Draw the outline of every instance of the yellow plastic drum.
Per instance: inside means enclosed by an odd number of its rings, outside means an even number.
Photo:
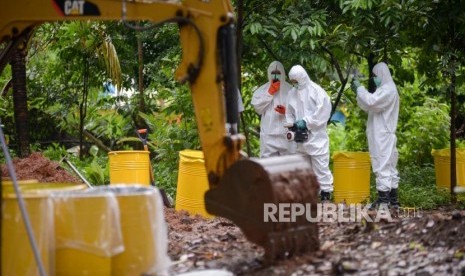
[[[18,184],[32,184],[40,182],[36,179],[28,179],[26,180],[17,180]],[[8,177],[2,177],[2,185],[12,185],[13,183],[13,181]]]
[[[1,254],[1,275],[39,275],[39,271],[28,237],[27,233],[15,194],[4,194],[2,202],[2,221]],[[54,248],[53,209],[51,201],[46,195],[30,194],[23,194],[23,196],[35,239],[40,253],[42,264],[47,275],[53,275],[54,264]]]
[[[84,191],[77,191],[61,193],[56,193],[52,195],[55,212],[56,250],[56,275],[111,275],[111,257],[122,252],[124,250],[120,227],[119,209],[117,201],[113,194],[99,191],[92,189]]]
[[[2,186],[2,193],[6,194],[15,193],[14,187],[13,186],[13,182],[10,178],[6,178],[2,177],[1,182]],[[19,184],[20,189],[22,189],[22,187],[31,185],[32,186],[36,185],[38,182],[38,180],[36,179],[28,179],[26,180],[17,180],[18,186]]]
[[[337,203],[341,203],[352,204],[361,203],[365,200],[369,199],[370,193],[370,178],[371,166],[369,152],[336,152],[333,156],[334,195],[334,201]]]
[[[202,151],[190,150],[184,150],[179,153],[180,158],[179,167],[177,186],[176,202],[175,209],[178,210],[185,210],[192,214],[199,214],[205,217],[213,217],[208,214],[205,208],[204,195],[209,188],[203,153]]]
[[[109,159],[110,175],[110,184],[131,184],[150,185],[150,168],[149,161],[150,163],[149,155],[149,151],[113,151],[108,153]]]
[[[164,217],[163,202],[159,191],[154,187],[149,187],[122,185],[113,185],[113,186],[98,188],[106,191],[114,193],[117,199],[119,205],[121,222],[121,230],[124,243],[124,251],[112,257],[111,265],[112,267],[112,275],[156,275],[168,267],[170,263],[167,253],[168,242],[167,233],[167,227]]]
[[[450,149],[444,149],[436,150],[432,149],[432,154],[434,158],[435,169],[436,181],[436,187],[445,189],[450,190]],[[457,186],[465,187],[465,149],[461,148],[456,149],[456,168]]]
[[[18,182],[19,188],[22,192],[41,193],[49,193],[59,191],[85,190],[87,187],[85,184],[61,182],[39,182],[36,180],[22,180]],[[4,194],[14,193],[14,189],[12,181],[2,181],[2,190]]]

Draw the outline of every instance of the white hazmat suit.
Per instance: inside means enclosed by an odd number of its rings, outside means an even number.
[[[399,97],[397,89],[387,65],[384,63],[378,63],[373,67],[373,72],[381,82],[373,94],[369,93],[365,87],[361,86],[357,88],[357,102],[360,108],[368,113],[368,118],[366,132],[373,171],[376,177],[376,187],[378,191],[385,192],[398,188],[399,178],[398,172],[396,168],[398,159],[398,152],[396,146],[397,139],[395,135],[398,121],[399,107]]]
[[[285,134],[287,130],[284,128],[285,120],[285,108],[287,105],[288,92],[292,87],[289,83],[285,81],[286,73],[282,64],[277,61],[273,61],[269,66],[267,71],[269,81],[255,90],[251,102],[256,112],[261,115],[260,132],[260,157],[262,158],[274,156],[286,155],[292,153],[292,146],[286,139]],[[269,92],[270,86],[272,85],[274,77],[273,71],[278,70],[280,74],[275,76],[280,80],[279,90],[272,95]],[[284,110],[280,113],[275,109],[279,106],[284,106]]]
[[[297,87],[292,89],[289,94],[288,105],[286,113],[286,119],[288,124],[294,123],[299,120],[304,120],[309,133],[307,142],[297,143],[297,152],[310,156],[312,168],[320,185],[321,191],[328,192],[333,192],[333,177],[329,167],[329,139],[327,131],[327,123],[330,117],[331,111],[331,102],[329,97],[325,90],[311,80],[303,67],[299,65],[292,67],[289,73],[289,79],[297,81]]]

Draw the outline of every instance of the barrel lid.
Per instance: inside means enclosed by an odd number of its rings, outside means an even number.
[[[18,184],[34,184],[39,183],[39,180],[37,179],[27,179],[25,180],[17,180]],[[11,185],[13,184],[12,179],[8,177],[4,177],[3,179],[2,177],[2,185]]]
[[[350,159],[354,159],[360,161],[370,161],[370,156],[368,152],[358,151],[351,152],[349,151],[343,151],[339,152],[335,152],[332,157],[334,159],[332,160],[342,159],[340,158]]]
[[[24,186],[22,182],[18,182],[20,190],[23,195],[40,194],[50,194],[54,192],[71,191],[85,190],[87,187],[86,185],[78,183],[64,182],[40,182],[30,183]],[[3,185],[2,190],[3,195],[11,196],[16,197],[15,191],[12,184],[8,185],[9,184]]]
[[[443,149],[432,149],[431,153],[433,157],[446,157],[450,158],[450,148],[445,148]],[[459,159],[465,159],[465,148],[456,148],[456,158]]]
[[[204,158],[204,154],[203,151],[197,150],[193,150],[189,149],[187,150],[183,150],[179,152],[179,153],[181,157],[191,158],[202,159]]]
[[[135,196],[140,195],[144,196],[151,195],[158,193],[158,188],[151,186],[142,185],[136,184],[132,185],[122,184],[113,184],[111,185],[95,186],[92,191],[96,191],[109,192],[113,193],[117,196]]]
[[[108,155],[112,155],[125,154],[129,154],[138,153],[147,154],[151,153],[149,151],[141,150],[127,150],[123,151],[112,151],[108,152]]]

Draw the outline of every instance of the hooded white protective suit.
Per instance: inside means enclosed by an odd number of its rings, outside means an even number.
[[[322,191],[329,192],[333,192],[333,177],[329,167],[329,138],[327,132],[327,123],[330,117],[331,111],[331,102],[329,97],[325,90],[311,80],[303,67],[299,65],[292,67],[289,73],[289,79],[294,80],[298,82],[298,87],[291,90],[289,94],[288,105],[286,113],[286,119],[288,123],[293,123],[301,119],[305,120],[309,135],[308,141],[301,143],[297,143],[297,152],[306,154],[310,157],[313,170],[319,182]]]
[[[381,81],[380,85],[373,94],[369,93],[365,87],[361,86],[357,88],[357,102],[360,108],[368,113],[368,120],[366,130],[372,166],[372,169],[376,177],[376,186],[378,191],[386,192],[391,190],[391,188],[398,188],[399,178],[398,172],[396,168],[398,159],[398,152],[396,146],[397,139],[395,134],[398,122],[399,106],[399,97],[397,89],[387,65],[382,62],[374,65],[373,72]]]
[[[285,114],[278,113],[275,109],[278,105],[287,106],[288,91],[293,87],[289,83],[285,81],[286,73],[282,64],[277,61],[273,61],[268,68],[268,76],[269,82],[265,83],[254,92],[251,102],[258,114],[261,115],[260,146],[260,157],[264,158],[265,157],[284,155],[292,153],[292,144],[287,141],[285,134],[287,130],[284,126],[285,122]],[[281,73],[279,77],[280,83],[280,88],[278,92],[272,95],[268,92],[274,76],[272,74],[273,70],[277,70]]]

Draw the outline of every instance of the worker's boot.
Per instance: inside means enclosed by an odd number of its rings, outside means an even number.
[[[320,194],[320,200],[322,203],[326,203],[331,202],[332,197],[331,192],[329,192],[321,191]]]
[[[388,207],[390,200],[390,192],[388,191],[378,191],[378,198],[373,202],[369,208],[369,210],[375,210],[379,209],[380,206]]]
[[[398,210],[400,208],[400,204],[398,200],[398,190],[397,188],[393,189],[395,188],[391,189],[390,194],[389,192],[390,207],[396,210]]]

